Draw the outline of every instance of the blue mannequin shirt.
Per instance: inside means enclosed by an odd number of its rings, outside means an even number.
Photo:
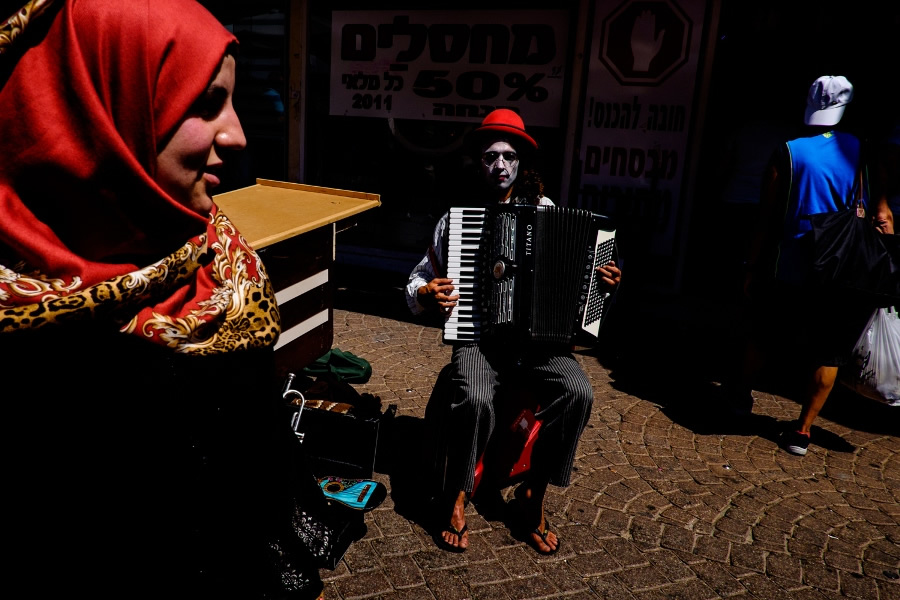
[[[853,208],[856,189],[859,184],[857,174],[861,165],[860,140],[850,133],[830,131],[816,136],[800,138],[787,142],[787,158],[789,162],[790,183],[776,270],[776,279],[791,283],[803,283],[809,266],[809,260],[803,236],[811,230],[808,215],[832,212]],[[865,189],[862,195],[864,206],[867,197]]]

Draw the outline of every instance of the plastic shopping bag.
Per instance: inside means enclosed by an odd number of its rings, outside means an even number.
[[[891,406],[900,406],[900,315],[895,307],[876,309],[853,351],[853,362],[847,368],[842,370],[841,382],[863,396],[886,403]]]

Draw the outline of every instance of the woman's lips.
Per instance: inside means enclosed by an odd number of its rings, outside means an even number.
[[[206,182],[208,186],[214,188],[218,186],[221,182],[218,176],[215,174],[207,171],[203,173],[203,178]]]

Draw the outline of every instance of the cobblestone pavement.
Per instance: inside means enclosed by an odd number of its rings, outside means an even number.
[[[743,424],[727,425],[714,404],[715,385],[697,357],[717,355],[717,333],[689,324],[668,328],[669,336],[637,332],[622,349],[606,355],[588,352],[575,355],[593,383],[595,398],[591,419],[580,443],[571,487],[548,491],[548,516],[563,541],[559,554],[544,558],[513,536],[501,520],[481,516],[472,504],[467,510],[471,547],[462,555],[438,550],[425,526],[414,491],[426,474],[402,472],[400,467],[421,464],[425,407],[439,370],[450,360],[450,347],[441,343],[441,330],[394,312],[363,312],[336,308],[334,346],[367,359],[374,369],[370,382],[356,387],[398,407],[393,427],[385,432],[375,476],[392,492],[379,508],[366,515],[367,535],[353,544],[335,570],[322,570],[326,600],[361,598],[458,600],[466,598],[493,599],[567,598],[575,599],[832,599],[900,600],[900,410],[836,390],[817,421],[808,455],[800,459],[778,448],[779,429],[798,415],[799,405],[781,392],[755,391],[754,415]]]

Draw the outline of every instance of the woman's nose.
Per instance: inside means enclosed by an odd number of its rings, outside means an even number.
[[[216,144],[221,147],[238,150],[245,148],[247,143],[239,118],[233,107],[229,107],[224,115],[222,126],[216,136]]]

